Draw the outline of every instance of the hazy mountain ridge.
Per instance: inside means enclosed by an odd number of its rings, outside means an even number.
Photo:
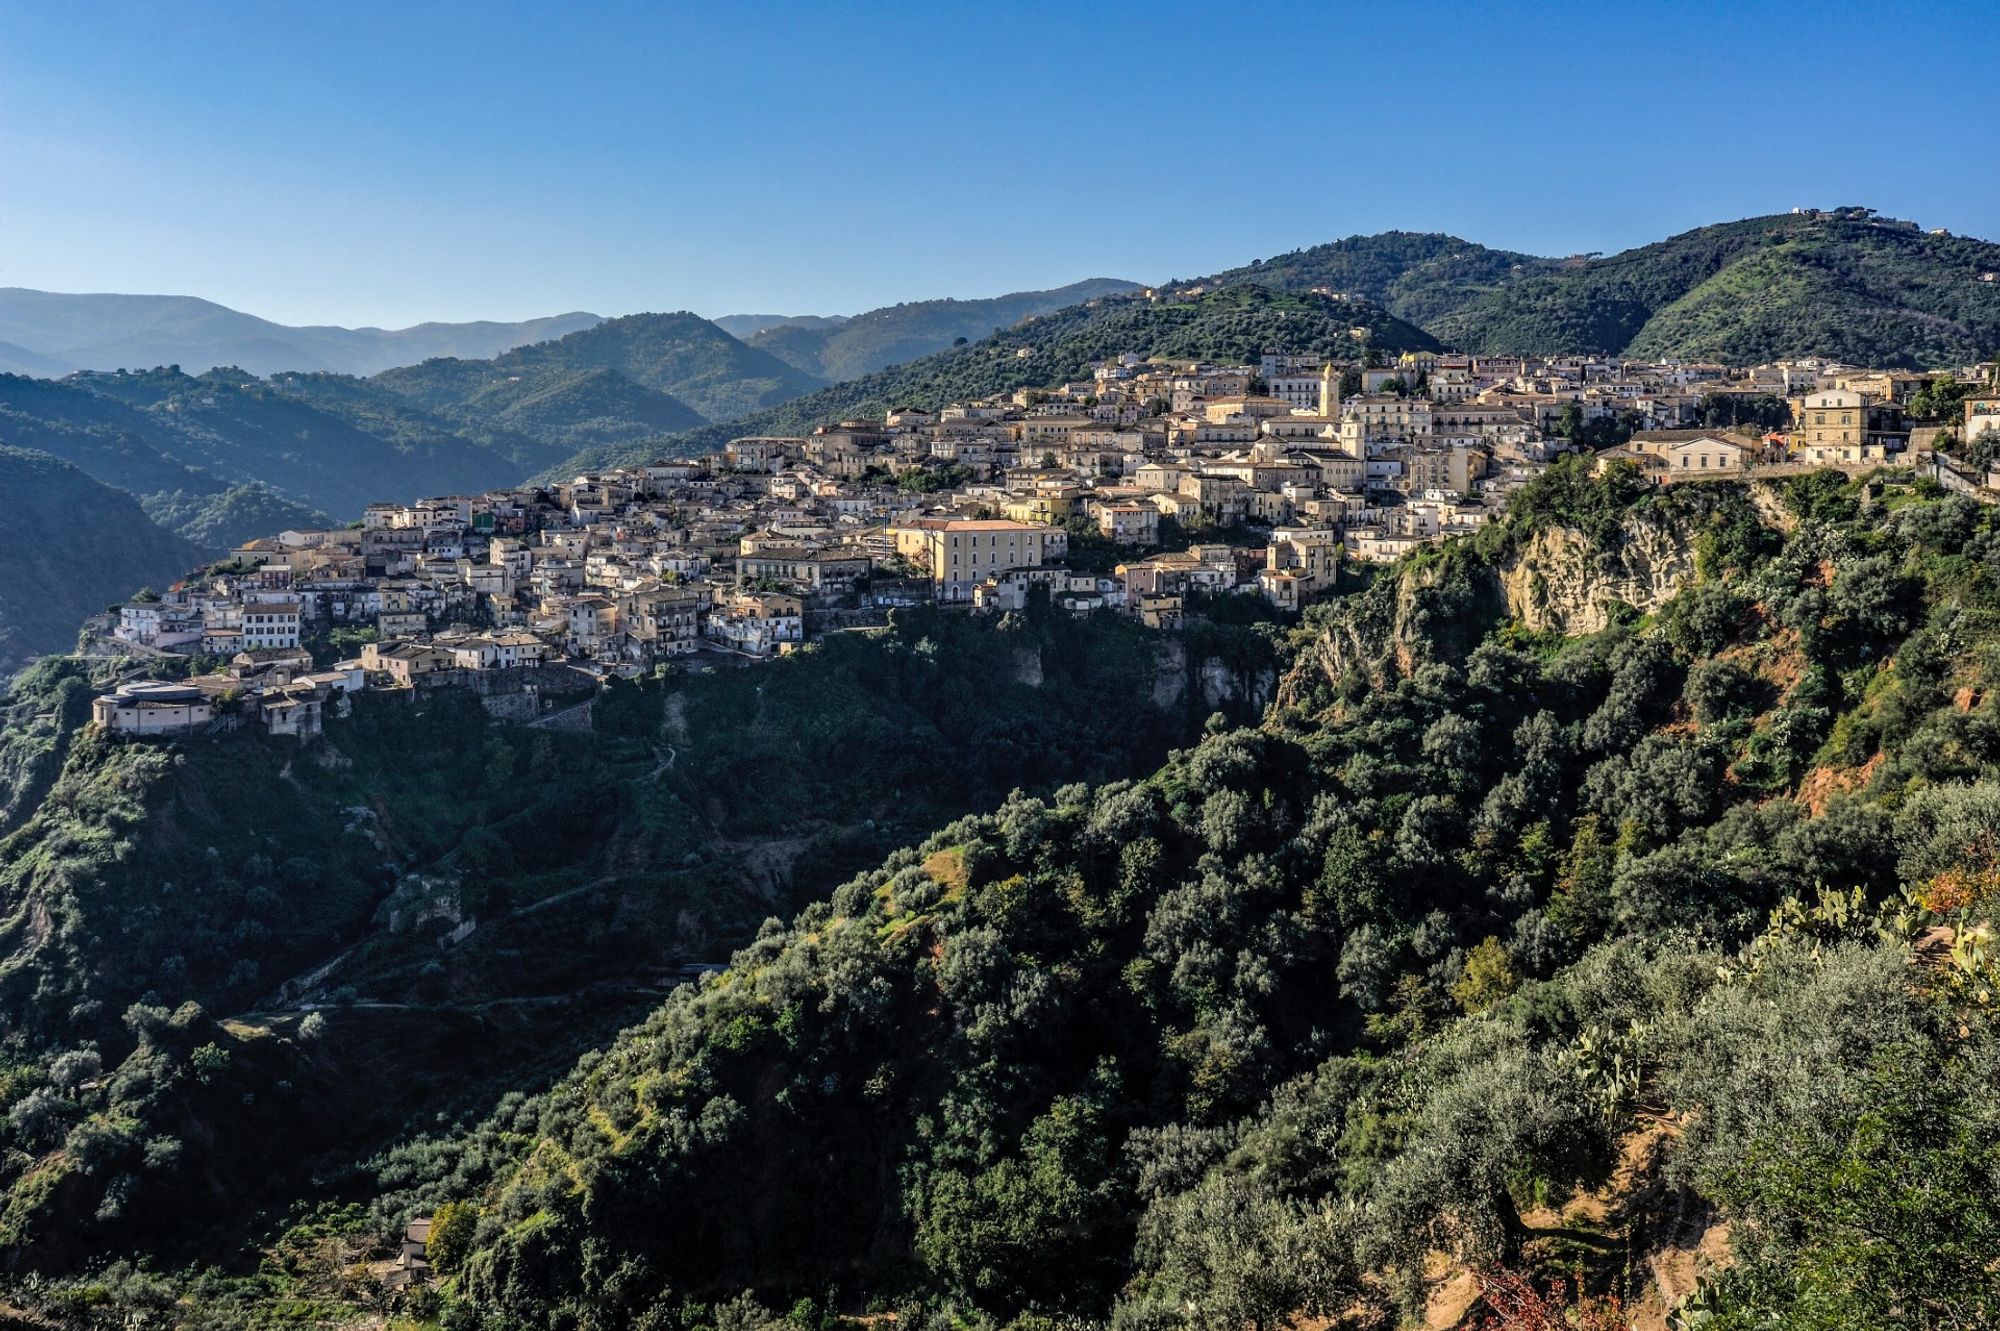
[[[115,397],[138,408],[166,431],[173,455],[231,483],[261,480],[293,499],[339,516],[357,516],[368,502],[409,493],[453,493],[503,484],[517,465],[480,440],[457,434],[412,438],[380,435],[357,421],[326,410],[267,381],[222,369],[195,376],[162,369],[138,374],[84,375],[61,381],[66,386]]]
[[[47,378],[60,377],[73,369],[57,358],[44,355],[13,343],[0,342],[0,373]]]
[[[811,327],[837,327],[852,316],[840,315],[804,315],[732,314],[714,317],[711,321],[739,339],[747,340],[754,334],[769,328],[784,325]]]
[[[595,325],[601,316],[576,312],[521,321],[427,322],[400,329],[283,325],[197,297],[106,293],[59,293],[0,287],[0,343],[11,343],[37,360],[34,372],[60,374],[78,370],[141,369],[176,363],[192,374],[228,364],[257,374],[318,369],[365,375],[440,355],[490,357],[522,344],[545,340]],[[8,365],[7,349],[0,346],[0,368]]]

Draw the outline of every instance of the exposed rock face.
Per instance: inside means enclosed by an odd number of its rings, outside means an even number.
[[[1634,514],[1620,528],[1621,539],[1608,549],[1594,550],[1584,534],[1570,527],[1546,527],[1536,531],[1511,559],[1496,568],[1508,616],[1532,630],[1578,635],[1600,631],[1610,624],[1612,606],[1621,603],[1650,614],[1695,578],[1694,548],[1688,534],[1653,516]]]
[[[1606,629],[1620,603],[1649,614],[1663,605],[1696,577],[1693,529],[1656,511],[1630,512],[1611,541],[1596,546],[1584,532],[1565,526],[1542,526],[1496,557],[1481,556],[1468,542],[1426,552],[1384,572],[1370,587],[1342,602],[1317,641],[1298,658],[1279,689],[1280,705],[1304,704],[1316,689],[1358,676],[1378,687],[1429,662],[1463,658],[1494,626],[1510,618],[1535,631],[1580,635]]]
[[[1208,654],[1191,661],[1185,641],[1167,636],[1156,647],[1152,700],[1162,708],[1189,707],[1198,715],[1215,711],[1258,712],[1271,701],[1278,683],[1274,666],[1240,666]]]
[[[1500,590],[1490,568],[1460,545],[1405,561],[1378,577],[1366,590],[1343,601],[1315,644],[1300,655],[1279,689],[1279,705],[1301,704],[1312,689],[1323,684],[1337,685],[1354,674],[1379,687],[1395,675],[1408,674],[1426,661],[1464,654],[1482,637],[1503,612]]]
[[[1201,654],[1191,661],[1187,644],[1181,637],[1162,635],[1154,647],[1150,698],[1162,710],[1188,708],[1198,717],[1219,710],[1238,714],[1259,712],[1272,701],[1279,683],[1276,667],[1266,662],[1253,665],[1240,665],[1211,654]],[[1041,687],[1047,676],[1039,648],[1017,650],[1013,658],[1014,677],[1025,685]]]

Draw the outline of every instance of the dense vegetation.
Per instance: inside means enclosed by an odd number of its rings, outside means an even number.
[[[1733,486],[1653,488],[1565,469],[1529,492],[1504,530],[1407,564],[1320,617],[1305,639],[1380,642],[1379,676],[1308,649],[1286,706],[1255,730],[1221,727],[1144,780],[1072,785],[955,822],[810,905],[542,1095],[509,1099],[476,1130],[406,1147],[383,1165],[379,1223],[452,1202],[438,1257],[452,1327],[743,1327],[876,1306],[922,1325],[1087,1317],[1129,1328],[1271,1326],[1301,1314],[1367,1324],[1434,1300],[1548,1303],[1543,1277],[1575,1274],[1600,1326],[1611,1298],[1660,1305],[1662,1270],[1693,1290],[1696,1246],[1714,1262],[1694,1296],[1707,1326],[1982,1326],[2000,1309],[2000,1223],[1991,1192],[2000,1121],[1983,1089],[2000,1066],[1988,922],[2000,889],[1991,828],[2000,807],[2000,524],[1973,502],[1895,487],[1874,504],[1837,474],[1805,478],[1779,495],[1786,527],[1771,527]],[[1565,526],[1611,551],[1636,521],[1681,532],[1701,574],[1657,611],[1572,640],[1522,632],[1493,589],[1539,528]],[[1347,632],[1344,619],[1388,615],[1397,635]]]
[[[1552,270],[1556,261],[1493,249],[1441,233],[1392,232],[1355,236],[1261,260],[1202,279],[1201,284],[1252,284],[1293,293],[1322,289],[1360,296],[1383,306],[1398,317],[1425,328],[1480,294],[1526,275]]]
[[[335,525],[326,514],[288,499],[264,483],[251,482],[214,494],[191,495],[183,491],[149,495],[142,501],[146,513],[159,525],[183,537],[203,551],[219,554],[243,542],[291,529],[312,530]]]
[[[200,470],[193,460],[177,456],[178,422],[164,414],[140,410],[119,399],[92,391],[93,379],[48,380],[0,374],[0,444],[42,451],[72,464],[96,480],[137,496],[162,492],[219,493],[228,487],[219,479]]]
[[[436,361],[378,375],[376,381],[429,404],[473,402],[477,390],[518,376],[525,382],[545,382],[550,375],[571,375],[587,371],[609,371],[634,385],[668,395],[710,420],[728,420],[819,388],[821,379],[732,337],[711,322],[687,312],[665,314],[641,314],[610,320],[554,341],[522,347],[488,361]]]
[[[836,328],[850,317],[845,315],[803,315],[736,314],[717,316],[711,321],[730,335],[747,342],[757,333],[782,325],[790,325],[808,328]]]
[[[1009,792],[1149,770],[1210,708],[1190,686],[1207,660],[1268,677],[1272,648],[1257,632],[1217,633],[1206,651],[1162,659],[1157,638],[1125,622],[1076,622],[1038,608],[1000,623],[914,613],[883,634],[845,634],[767,667],[669,676],[603,693],[584,732],[493,725],[471,694],[450,690],[409,702],[366,696],[310,751],[250,730],[169,743],[127,741],[82,729],[93,684],[76,661],[54,660],[26,674],[5,706],[0,779],[0,1117],[12,1124],[0,1166],[0,1242],[14,1264],[56,1269],[82,1251],[143,1247],[183,1261],[214,1223],[239,1239],[262,1213],[435,1113],[481,1113],[502,1089],[537,1083],[658,1001],[679,967],[727,955],[772,911],[789,912],[893,847]]]
[[[782,323],[755,331],[745,340],[828,384],[845,381],[983,337],[1032,316],[1045,314],[1101,296],[1134,291],[1136,283],[1098,277],[1051,290],[1020,292],[984,299],[944,299],[905,303],[876,309],[839,321],[816,319]]]
[[[226,544],[300,522],[316,511],[351,520],[370,501],[427,494],[473,492],[512,484],[583,449],[633,446],[804,393],[820,382],[691,315],[644,315],[604,322],[556,341],[521,348],[491,360],[437,359],[363,379],[332,373],[280,373],[264,380],[231,368],[190,376],[175,366],[132,372],[79,374],[55,381],[0,375],[0,442],[41,449],[144,501],[164,523],[202,545]],[[248,528],[261,512],[273,526]]]
[[[1970,238],[1933,235],[1862,209],[1842,209],[1826,215],[1781,214],[1707,226],[1613,255],[1550,259],[1494,250],[1447,235],[1395,232],[1355,237],[1282,255],[1200,280],[1203,284],[1246,283],[1294,292],[1324,287],[1361,295],[1422,327],[1455,350],[1488,355],[1626,354],[1655,359],[1713,359],[1738,366],[1813,354],[1871,366],[1938,367],[1972,362],[2000,350],[2000,285],[1981,278],[2000,269],[2000,246]]]
[[[1739,365],[1814,354],[1875,366],[1935,367],[1967,363],[2000,349],[2000,285],[1980,279],[2000,267],[2000,247],[1977,239],[1930,235],[1907,223],[1867,217],[1855,210],[1832,216],[1780,215],[1706,227],[1609,257],[1569,263],[1554,272],[1527,276],[1469,301],[1426,327],[1454,347],[1484,354],[1623,353],[1652,358],[1713,359]]]
[[[508,448],[509,455],[531,466],[530,456],[545,459],[548,450],[611,446],[698,427],[706,419],[680,399],[636,383],[613,369],[547,365],[503,371],[486,361],[439,360],[390,371],[370,381],[341,380],[330,376],[287,377],[287,388],[321,399],[336,395],[395,429],[408,429],[405,418],[446,422],[453,432],[500,441],[518,440],[533,447],[532,456],[520,445]]]
[[[1438,346],[1427,334],[1365,302],[1276,293],[1256,286],[1238,286],[1183,301],[1157,302],[1134,296],[1104,296],[1002,329],[976,342],[825,389],[727,423],[692,432],[650,448],[590,451],[554,470],[564,475],[593,467],[646,460],[662,451],[693,453],[719,449],[732,437],[751,434],[802,434],[845,418],[875,416],[903,404],[936,409],[957,401],[1046,386],[1088,376],[1094,363],[1123,354],[1229,362],[1252,361],[1270,346],[1354,360],[1371,350],[1386,354]]]
[[[81,621],[145,586],[166,584],[194,567],[201,557],[195,546],[154,524],[129,495],[101,484],[74,467],[44,453],[0,446],[0,493],[5,493],[9,511],[0,525],[0,675],[26,655],[63,651],[75,645]]]
[[[494,429],[460,430],[433,417],[414,426],[408,418],[422,416],[401,399],[378,388],[371,395],[388,403],[374,414],[401,413],[391,429],[328,392],[313,395],[223,369],[194,377],[169,367],[135,373],[83,374],[55,382],[0,376],[0,440],[56,455],[104,484],[176,509],[191,509],[242,484],[264,484],[285,500],[342,517],[357,516],[366,503],[386,497],[483,489],[507,483],[561,455],[562,448]],[[394,478],[392,493],[384,494],[385,478]]]

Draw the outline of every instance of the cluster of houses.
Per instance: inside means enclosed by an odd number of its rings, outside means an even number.
[[[977,610],[1017,610],[1036,592],[1071,612],[1116,611],[1171,629],[1205,596],[1247,593],[1294,612],[1333,586],[1343,561],[1382,561],[1485,524],[1602,417],[1645,426],[1602,459],[1630,462],[1665,483],[1777,466],[1879,464],[1913,451],[1903,407],[1931,378],[1802,359],[1748,368],[1617,359],[1405,355],[1392,365],[1344,368],[1274,350],[1254,364],[1222,365],[1115,357],[1080,380],[932,410],[912,408],[826,425],[803,437],[739,437],[719,453],[579,476],[565,483],[369,506],[357,525],[251,540],[209,573],[118,611],[108,635],[141,650],[210,659],[214,668],[183,683],[133,682],[97,700],[96,719],[107,728],[158,735],[258,720],[273,733],[309,736],[353,691],[472,685],[498,714],[528,715],[611,675],[633,675],[685,657],[759,659],[790,651],[815,633],[880,621],[890,608],[930,601]],[[1745,399],[1744,418],[1787,403],[1787,430],[1701,429],[1731,399]],[[1964,437],[2000,427],[2000,396],[1966,401]],[[310,648],[339,642],[359,654],[319,667]]]

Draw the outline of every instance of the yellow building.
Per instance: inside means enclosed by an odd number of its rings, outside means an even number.
[[[973,586],[1007,569],[1044,566],[1067,553],[1067,534],[1061,528],[1010,520],[920,518],[892,529],[898,553],[929,573],[937,599],[948,601],[969,601]]]
[[[1002,510],[1008,520],[1020,523],[1051,525],[1059,525],[1065,522],[1075,513],[1076,497],[1074,492],[1056,492],[1020,496],[1003,503]]]

